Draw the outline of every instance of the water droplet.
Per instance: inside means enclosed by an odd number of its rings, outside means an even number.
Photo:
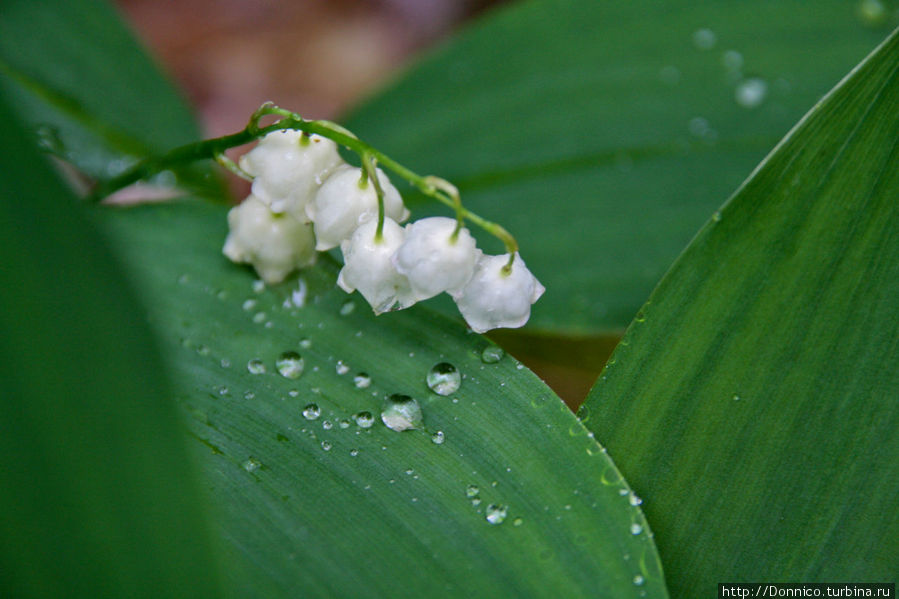
[[[431,439],[433,443],[439,445],[445,443],[445,434],[441,431],[437,431],[431,435]]]
[[[247,366],[248,371],[252,374],[262,374],[266,373],[266,367],[262,360],[258,359],[252,359],[248,361]]]
[[[224,368],[230,368],[231,366],[231,362],[228,358],[223,358],[220,362],[221,367]]]
[[[338,375],[344,375],[350,371],[350,367],[341,360],[338,360],[336,364],[335,370]]]
[[[888,11],[882,0],[861,0],[856,11],[861,21],[868,26],[876,26],[883,25],[886,21],[888,17]]]
[[[754,108],[761,104],[766,97],[768,85],[763,79],[757,78],[749,78],[740,82],[735,90],[735,99],[738,104],[745,108]]]
[[[339,311],[340,315],[345,316],[352,314],[354,312],[356,305],[352,300],[348,300],[343,303]]]
[[[712,216],[712,220],[715,222],[720,222],[722,217],[720,211],[715,211]]]
[[[326,441],[322,441],[321,443],[321,447],[324,451],[328,451],[332,448],[332,444],[330,442]]]
[[[488,346],[482,351],[481,358],[484,363],[497,363],[502,359],[504,355],[504,351],[500,347],[494,346]]]
[[[638,523],[633,523],[630,528],[630,531],[632,535],[638,535],[642,533],[643,529],[642,525]]]
[[[717,35],[710,29],[706,28],[702,28],[695,31],[692,36],[693,43],[696,48],[702,50],[710,50],[717,44]]]
[[[722,63],[725,68],[730,71],[738,71],[742,68],[744,61],[742,54],[740,52],[731,49],[726,51],[722,54]]]
[[[345,419],[341,419],[338,421],[338,425],[340,429],[344,429],[349,428],[350,424],[349,420]]]
[[[318,419],[321,415],[321,410],[319,406],[315,403],[311,403],[306,406],[303,410],[303,416],[308,420],[314,420]]]
[[[679,69],[672,65],[668,65],[660,69],[659,74],[659,78],[661,82],[671,86],[677,85],[681,78],[681,73]]]
[[[629,497],[629,502],[631,506],[638,506],[642,504],[642,499],[638,496],[632,492],[630,492]]]
[[[387,403],[381,413],[381,418],[385,425],[392,430],[400,432],[401,431],[420,428],[422,424],[422,415],[420,406],[416,400],[406,395],[398,394],[393,394],[388,398]]]
[[[354,384],[356,388],[363,389],[368,388],[371,384],[371,377],[366,373],[362,372],[354,375]]]
[[[312,342],[309,338],[304,338],[300,340],[299,345],[301,348],[306,349],[310,348],[312,346]]]
[[[299,392],[297,389],[293,389],[288,391],[288,395],[291,397],[297,397],[299,396]]]
[[[246,391],[244,394],[244,398],[248,400],[251,400],[255,398],[255,393],[251,391]]]
[[[322,428],[325,430],[331,430],[333,427],[333,423],[329,420],[324,420],[322,423]]]
[[[469,485],[466,489],[466,496],[470,498],[471,498],[475,497],[479,495],[479,487],[475,485],[471,484],[473,485]]]
[[[359,450],[354,448],[350,450],[349,454],[351,457],[355,457],[358,456],[359,452]]]
[[[251,298],[244,301],[242,305],[242,309],[246,311],[250,311],[254,309],[255,308],[257,304],[257,300]]]
[[[487,507],[485,517],[488,523],[495,525],[500,524],[505,520],[507,513],[507,506],[500,504],[492,504]]]
[[[263,292],[265,288],[265,284],[264,281],[260,280],[254,280],[252,284],[252,289],[255,293],[259,293]]]
[[[737,394],[734,394],[732,397],[733,400],[735,401],[739,401],[741,400],[741,396]]]
[[[217,391],[220,396],[225,396],[229,394],[230,392],[229,388],[226,386],[221,386],[217,388]]]
[[[374,417],[371,412],[367,411],[363,411],[358,413],[353,416],[355,423],[361,428],[370,428],[374,423]]]
[[[257,459],[253,457],[251,457],[244,461],[242,465],[244,469],[248,472],[253,472],[257,470],[262,467],[262,463]]]
[[[633,584],[636,586],[640,586],[644,584],[645,580],[643,576],[641,575],[635,575],[633,578]]]
[[[516,517],[513,521],[513,526],[517,527],[522,525],[523,523],[523,519],[520,517]]]
[[[458,390],[461,384],[461,375],[455,366],[446,362],[442,362],[433,366],[427,374],[426,381],[429,388],[435,393],[442,396],[447,396]]]
[[[276,361],[276,367],[279,373],[284,377],[290,379],[297,379],[302,375],[305,365],[304,360],[297,352],[291,351],[282,352]]]
[[[298,288],[291,293],[291,300],[294,306],[298,308],[304,308],[306,300],[308,288],[304,279],[300,278],[298,281]]]
[[[183,285],[187,284],[190,280],[190,278],[188,274],[183,274],[178,277],[177,281],[178,283]]]
[[[265,312],[257,312],[253,317],[253,322],[257,324],[262,323],[266,320],[267,316]]]
[[[210,354],[210,349],[208,346],[204,345],[199,345],[196,350],[198,354],[202,356],[206,356]]]

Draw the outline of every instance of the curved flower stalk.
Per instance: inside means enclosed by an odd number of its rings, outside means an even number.
[[[496,327],[522,327],[529,318],[531,306],[545,290],[522,262],[514,237],[500,225],[486,220],[463,207],[457,188],[440,177],[417,175],[333,122],[308,119],[268,103],[256,110],[243,131],[174,149],[167,154],[142,161],[118,177],[99,185],[91,196],[95,200],[166,169],[198,159],[211,158],[235,174],[252,181],[252,194],[228,213],[229,233],[222,251],[233,262],[250,264],[266,283],[279,283],[294,270],[314,264],[317,253],[340,246],[345,262],[337,284],[348,293],[358,290],[377,314],[407,307],[445,291],[453,297],[470,327],[480,333]],[[455,218],[431,217],[400,226],[410,215],[398,191],[381,167],[404,179],[426,196],[452,208]],[[482,254],[465,223],[472,223],[503,242],[507,253],[498,257]],[[234,163],[224,151],[259,139],[258,144]],[[339,154],[338,145],[358,154],[362,166],[350,166]],[[275,116],[275,123],[261,126],[262,118]]]

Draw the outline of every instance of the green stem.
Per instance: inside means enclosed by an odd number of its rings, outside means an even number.
[[[362,157],[363,167],[370,162],[372,170],[370,177],[379,196],[379,217],[378,236],[383,230],[383,193],[374,171],[375,163],[404,179],[426,196],[436,200],[454,210],[460,227],[465,219],[502,241],[511,258],[506,268],[511,268],[518,245],[514,237],[503,227],[479,216],[462,205],[457,189],[446,181],[437,177],[419,175],[363,141],[344,128],[333,122],[321,120],[309,121],[294,113],[266,102],[254,112],[245,128],[235,133],[178,147],[161,156],[147,158],[116,177],[99,183],[87,199],[95,203],[125,187],[163,171],[198,160],[222,157],[226,150],[252,142],[272,132],[287,129],[298,130],[308,134],[318,134],[348,148]],[[260,120],[269,115],[280,117],[276,122],[266,126],[260,126]]]
[[[369,152],[361,156],[363,168],[372,184],[375,190],[378,204],[378,222],[375,235],[375,242],[378,243],[382,240],[385,215],[385,207],[384,192],[377,174],[376,161]]]

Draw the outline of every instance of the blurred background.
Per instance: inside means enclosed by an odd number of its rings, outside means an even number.
[[[434,45],[472,17],[506,2],[498,0],[299,0],[288,2],[273,0],[118,0],[118,6],[140,37],[184,91],[211,137],[242,129],[249,115],[263,102],[270,100],[310,118],[335,118],[387,81],[418,53]]]

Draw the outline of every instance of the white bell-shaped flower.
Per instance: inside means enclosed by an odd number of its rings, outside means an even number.
[[[316,249],[321,252],[336,247],[349,238],[357,227],[378,215],[377,195],[373,184],[363,177],[362,169],[348,165],[344,165],[333,172],[316,193],[313,200],[306,205],[306,213],[308,218],[313,221],[316,238]],[[384,195],[385,216],[400,223],[409,217],[409,212],[405,207],[398,191],[380,169],[375,169]]]
[[[356,229],[350,239],[342,242],[341,247],[345,264],[338,276],[338,285],[349,294],[357,289],[371,306],[376,314],[408,307],[415,303],[416,299],[406,277],[397,272],[391,260],[392,256],[405,238],[405,233],[402,227],[391,219],[385,217],[382,237],[376,241],[377,218],[363,224]]]
[[[314,249],[314,236],[311,224],[300,221],[289,214],[277,214],[272,212],[267,204],[251,194],[240,204],[230,210],[228,216],[229,231],[222,253],[234,262],[252,264],[259,276],[268,284],[280,283],[294,269],[309,266],[315,262],[317,255]]]
[[[289,213],[299,220],[305,220],[305,207],[322,183],[331,172],[344,162],[338,153],[337,146],[333,141],[318,135],[307,135],[295,130],[281,130],[269,133],[250,151],[240,158],[239,165],[244,171],[253,176],[252,191],[255,196],[268,205],[274,213]]]
[[[510,272],[506,273],[503,267],[508,263],[509,254],[497,256],[482,255],[478,261],[474,274],[461,293],[454,298],[459,309],[469,326],[477,333],[482,333],[495,328],[517,328],[523,326],[529,318],[532,304],[544,293],[545,289],[527,268],[517,252]]]
[[[445,291],[451,294],[458,293],[466,284],[472,276],[479,253],[474,240],[467,228],[463,228],[454,236],[457,225],[456,219],[442,217],[429,217],[414,222],[406,226],[406,238],[392,259],[397,271],[407,277],[415,294],[419,300],[427,299]]]

